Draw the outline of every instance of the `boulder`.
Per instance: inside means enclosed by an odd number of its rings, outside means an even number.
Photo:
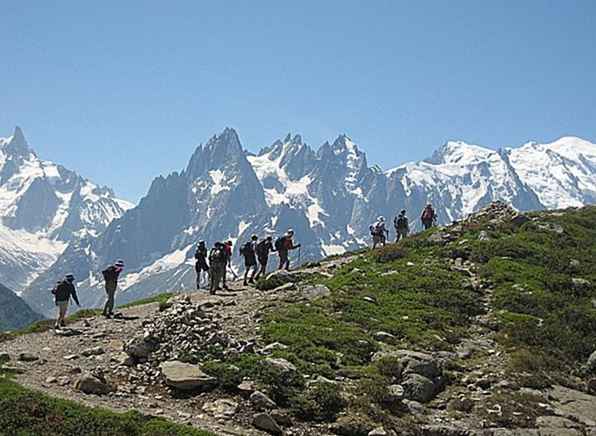
[[[11,357],[9,353],[5,352],[0,352],[0,364],[8,362],[11,360]]]
[[[322,297],[326,297],[331,295],[331,291],[327,286],[318,284],[320,285],[307,286],[303,288],[301,292],[303,296],[309,299],[314,299]]]
[[[236,387],[242,396],[247,397],[251,395],[255,390],[256,392],[256,385],[253,381],[247,380],[246,380],[242,382]]]
[[[186,363],[178,361],[167,361],[160,364],[160,369],[167,385],[176,389],[183,390],[209,390],[215,387],[217,382],[217,379],[206,374],[196,365]]]
[[[394,335],[390,333],[382,331],[379,331],[373,334],[374,339],[380,342],[388,343],[391,344],[396,342],[398,338]]]
[[[238,403],[229,399],[219,399],[212,402],[208,402],[203,405],[202,410],[216,418],[228,418],[233,417],[236,413],[238,409]]]
[[[155,338],[151,336],[146,337],[137,337],[130,340],[124,345],[124,351],[130,356],[136,359],[146,359],[150,354],[158,349],[159,345],[159,341]]]
[[[259,413],[253,416],[253,426],[256,428],[264,431],[274,435],[281,435],[283,432],[282,428],[279,425],[269,414],[263,413]]]
[[[254,391],[250,396],[250,400],[254,407],[258,410],[266,410],[275,408],[276,404],[273,400],[263,393],[259,391]]]
[[[590,290],[592,286],[591,282],[585,279],[581,278],[572,278],[572,286],[575,292],[582,293],[589,291]]]
[[[388,386],[387,393],[385,400],[387,403],[394,404],[400,402],[404,398],[405,392],[404,387],[398,384]]]
[[[274,410],[270,412],[270,416],[275,420],[278,425],[285,427],[291,427],[293,424],[291,417],[287,414],[280,410]]]
[[[419,374],[412,373],[406,376],[402,383],[405,398],[412,400],[418,401],[423,403],[428,402],[434,398],[436,390],[434,382],[428,378]]]
[[[590,373],[595,373],[596,375],[596,351],[594,351],[589,357],[586,364],[587,370]]]
[[[368,433],[368,436],[387,436],[388,434],[386,430],[382,427],[379,427],[372,430]]]
[[[518,214],[513,217],[512,216],[510,223],[514,226],[512,227],[518,228],[520,227],[531,220],[527,215],[522,214]]]
[[[18,360],[20,361],[27,362],[31,362],[39,360],[39,357],[31,353],[25,352],[18,354]]]
[[[81,354],[82,355],[87,357],[92,356],[100,355],[105,353],[104,349],[101,347],[94,347],[82,351]]]
[[[113,390],[107,383],[94,376],[90,374],[85,374],[78,378],[75,384],[75,388],[80,391],[87,394],[91,394],[102,395],[107,394]]]
[[[588,393],[593,394],[591,395],[596,395],[596,378],[591,378],[587,383],[587,389]]]
[[[297,372],[297,368],[291,363],[285,359],[281,358],[266,358],[263,362],[273,368],[283,373],[290,373]]]

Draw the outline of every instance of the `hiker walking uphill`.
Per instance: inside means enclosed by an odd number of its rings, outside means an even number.
[[[209,291],[213,296],[217,290],[221,290],[220,284],[224,279],[227,261],[227,256],[225,250],[225,244],[221,242],[216,242],[210,251],[209,256],[209,262],[210,266],[209,271]]]
[[[207,261],[208,252],[204,241],[200,241],[198,245],[194,256],[196,261],[195,266],[195,270],[197,275],[196,282],[197,290],[201,290],[200,289],[201,278],[203,270],[208,276],[209,267]]]
[[[65,327],[65,320],[70,299],[71,297],[80,308],[80,305],[74,284],[74,277],[72,274],[68,274],[63,281],[58,282],[56,287],[51,291],[55,298],[55,303],[58,309],[58,316],[55,325],[55,329],[60,329],[61,327]]]
[[[394,222],[394,226],[396,233],[396,244],[399,240],[408,236],[409,232],[409,223],[408,219],[406,215],[406,211],[404,208],[399,214],[399,215],[395,217]]]
[[[265,276],[268,262],[269,253],[277,251],[273,245],[272,238],[273,237],[269,236],[263,240],[258,243],[256,249],[256,253],[259,265],[259,269],[255,277],[255,280],[258,280],[261,275]]]
[[[222,244],[226,258],[225,266],[224,267],[222,280],[224,289],[229,290],[226,282],[227,278],[227,268],[229,268],[233,275],[237,278],[234,273],[232,267],[232,262],[231,262],[233,250],[233,244],[231,240],[229,240]]]
[[[240,255],[244,257],[245,265],[244,279],[243,283],[245,287],[249,283],[253,284],[255,275],[257,271],[256,249],[258,238],[256,235],[252,235],[250,241],[245,243],[240,249]],[[252,270],[252,273],[249,280],[248,275]]]
[[[436,222],[437,216],[436,218],[436,213],[431,204],[429,204],[431,203],[427,204],[423,211],[421,215],[421,220],[424,230],[427,230],[431,228]]]
[[[388,231],[385,227],[385,220],[383,216],[379,216],[376,222],[370,226],[370,230],[373,241],[373,249],[375,249],[378,244],[385,245],[386,241],[386,237],[388,236]]]
[[[117,287],[118,278],[120,274],[124,268],[124,263],[122,260],[118,260],[115,264],[102,271],[103,276],[105,281],[105,288],[107,295],[107,300],[104,307],[103,312],[103,316],[108,317],[113,316],[113,312],[115,300],[115,294]]]
[[[293,239],[294,233],[293,229],[289,229],[284,236],[278,238],[275,242],[275,249],[277,250],[279,257],[279,269],[289,270],[290,266],[289,253],[290,250],[293,250],[301,247],[301,244],[294,245]]]

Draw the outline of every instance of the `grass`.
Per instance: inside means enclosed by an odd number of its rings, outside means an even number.
[[[161,306],[166,304],[175,294],[174,293],[164,292],[166,293],[161,293],[147,298],[138,300],[119,306],[119,308],[128,308],[154,303],[159,303]]]
[[[161,418],[147,416],[135,411],[124,413],[117,413],[101,408],[90,408],[71,401],[52,398],[24,388],[11,380],[6,372],[0,371],[0,434],[26,436],[42,435],[51,436],[77,436],[83,434],[87,435],[158,436],[178,435],[183,436],[213,436],[212,433],[195,429],[189,426],[176,424]]]

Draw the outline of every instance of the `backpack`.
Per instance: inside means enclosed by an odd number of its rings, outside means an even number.
[[[257,244],[256,250],[256,254],[260,257],[264,257],[268,255],[268,248],[267,246],[268,242],[269,241],[265,240]]]
[[[220,248],[213,248],[210,253],[209,255],[209,259],[210,263],[225,263],[225,252]]]
[[[251,242],[246,242],[245,244],[240,247],[240,254],[245,257],[251,255],[252,253],[252,251]]]
[[[283,249],[285,238],[286,237],[282,236],[276,239],[274,245],[276,250],[278,251]]]
[[[425,220],[432,220],[434,216],[434,210],[431,208],[425,208],[422,215],[422,219]]]
[[[395,224],[397,229],[403,229],[408,227],[408,221],[406,217],[405,216],[401,216],[397,218]]]

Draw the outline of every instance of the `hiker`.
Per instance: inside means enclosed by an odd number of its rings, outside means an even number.
[[[375,249],[379,243],[385,247],[386,239],[388,235],[388,231],[385,227],[385,220],[383,216],[379,216],[376,222],[369,227],[371,234],[373,238],[373,249]]]
[[[406,215],[406,211],[405,209],[400,212],[398,216],[395,217],[394,222],[394,226],[396,233],[396,244],[399,240],[407,237],[409,232],[409,223],[408,219]]]
[[[225,250],[225,244],[221,242],[216,242],[210,251],[209,256],[209,262],[210,266],[209,271],[209,291],[213,296],[217,290],[221,290],[220,285],[224,278],[227,261],[227,256]]]
[[[275,242],[275,249],[278,253],[279,257],[279,269],[289,270],[290,266],[289,253],[290,250],[296,249],[302,246],[299,244],[295,246],[293,240],[294,232],[292,229],[289,229],[284,236],[278,238]]]
[[[231,240],[227,240],[223,245],[224,253],[225,251],[226,260],[223,272],[223,287],[226,291],[229,289],[226,282],[227,276],[227,269],[229,268],[230,272],[235,275],[234,271],[233,271],[231,262],[233,250],[233,244]]]
[[[435,224],[437,217],[436,218],[436,213],[433,208],[431,203],[427,204],[423,211],[421,215],[421,220],[424,230],[428,230],[429,229]]]
[[[277,251],[273,245],[272,238],[271,236],[267,236],[267,238],[258,243],[256,249],[256,253],[259,264],[259,269],[255,277],[255,280],[258,280],[261,275],[265,276],[268,262],[269,253]]]
[[[69,303],[71,297],[80,308],[80,305],[74,284],[74,277],[72,274],[68,274],[63,281],[57,282],[56,286],[52,291],[52,293],[55,297],[55,303],[58,309],[58,316],[54,328],[59,329],[66,326],[65,321]]]
[[[197,290],[201,290],[200,289],[201,278],[203,270],[208,276],[209,267],[207,261],[208,252],[204,241],[200,241],[198,245],[194,256],[196,260],[195,266],[195,270],[197,275],[196,282]]]
[[[245,243],[240,249],[240,254],[244,257],[245,263],[244,281],[243,282],[244,286],[248,286],[248,283],[254,284],[254,279],[257,269],[256,249],[258,241],[258,237],[255,235],[251,235],[251,240]],[[252,273],[249,280],[248,275],[252,269]]]
[[[118,260],[115,264],[102,271],[103,276],[105,281],[105,288],[107,295],[107,300],[104,307],[103,312],[103,316],[108,317],[108,318],[114,315],[113,313],[115,298],[115,294],[117,287],[118,278],[120,274],[124,268],[124,263],[122,260]]]

